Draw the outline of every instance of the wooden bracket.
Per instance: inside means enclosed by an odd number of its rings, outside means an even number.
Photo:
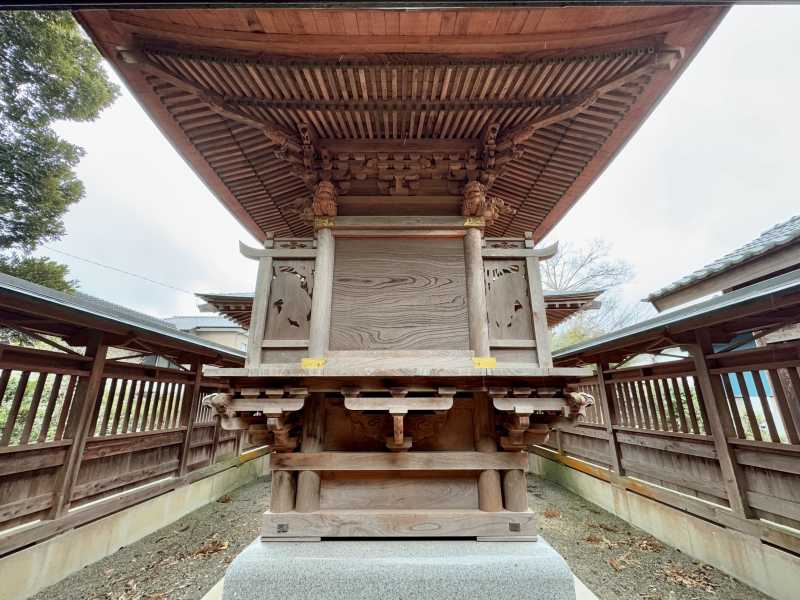
[[[393,451],[402,451],[410,449],[413,441],[411,437],[404,435],[404,417],[410,410],[441,411],[446,411],[452,408],[456,388],[450,387],[440,387],[437,391],[438,395],[434,397],[408,397],[408,388],[390,388],[391,397],[361,397],[359,388],[347,387],[341,389],[345,405],[348,410],[361,411],[387,411],[393,418],[393,436],[386,438],[386,447]]]

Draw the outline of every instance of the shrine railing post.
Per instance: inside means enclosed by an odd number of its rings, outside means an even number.
[[[103,377],[108,347],[103,340],[103,333],[91,332],[84,355],[92,358],[91,368],[88,377],[81,378],[78,384],[66,428],[65,437],[73,439],[55,484],[52,508],[49,515],[50,519],[57,519],[66,513],[69,508],[73,489],[76,482],[88,435],[91,428]]]
[[[706,328],[695,331],[696,343],[687,347],[693,359],[700,393],[700,401],[705,408],[708,418],[708,424],[714,443],[725,488],[731,508],[736,514],[745,518],[753,518],[753,513],[748,504],[743,476],[733,450],[728,442],[728,437],[735,437],[734,425],[730,415],[720,377],[711,375],[706,355],[713,353],[709,332]]]

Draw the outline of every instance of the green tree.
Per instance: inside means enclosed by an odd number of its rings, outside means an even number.
[[[81,32],[69,13],[36,11],[0,12],[0,271],[64,290],[71,290],[76,283],[67,279],[67,268],[51,260],[35,258],[29,254],[40,244],[60,238],[64,232],[63,217],[70,205],[84,197],[84,187],[73,172],[83,153],[82,149],[58,137],[51,126],[58,120],[87,121],[95,119],[119,94],[118,86],[109,81],[95,47]]]

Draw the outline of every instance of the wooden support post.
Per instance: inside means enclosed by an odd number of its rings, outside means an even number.
[[[322,228],[317,231],[317,253],[315,261],[313,294],[312,299],[309,340],[309,356],[313,358],[323,358],[327,352],[329,347],[333,283],[335,242],[331,228]]]
[[[468,318],[470,346],[476,357],[486,357],[490,355],[488,320],[482,253],[481,249],[482,241],[482,235],[479,228],[470,228],[465,232],[464,241],[466,280],[466,290],[468,309]]]
[[[251,323],[249,328],[246,367],[258,367],[261,363],[262,345],[266,330],[266,323],[270,291],[273,273],[272,256],[262,256],[259,260],[253,303],[251,311]],[[264,244],[264,248],[271,248],[274,244],[272,234],[269,234]]]
[[[597,379],[600,396],[599,400],[608,438],[609,446],[610,466],[613,471],[622,477],[625,473],[621,464],[619,444],[616,437],[616,432],[613,425],[618,423],[617,409],[612,385],[607,381],[603,372],[609,368],[609,362],[602,361],[597,364]]]
[[[478,452],[492,453],[497,451],[497,445],[494,428],[493,411],[488,395],[484,392],[476,392],[473,397],[474,405],[473,421],[474,427],[475,447]],[[498,470],[485,470],[480,472],[478,479],[478,493],[480,510],[488,512],[497,512],[503,510],[500,476]]]
[[[293,511],[295,507],[295,484],[294,473],[290,471],[272,471],[272,481],[270,507],[270,513],[280,513]]]
[[[521,470],[516,469],[514,470],[508,470],[503,473],[503,489],[504,505],[506,510],[514,512],[526,512],[528,509],[527,484],[525,473]]]
[[[190,452],[194,425],[196,418],[200,396],[202,376],[202,363],[198,361],[193,361],[190,366],[194,372],[194,381],[190,384],[185,386],[181,408],[180,420],[179,425],[186,427],[185,435],[180,452],[178,476],[183,477],[188,471],[188,460]]]
[[[547,321],[543,287],[538,257],[526,256],[526,265],[532,316],[532,321],[536,345],[536,349],[539,366],[545,368],[553,367],[550,340],[550,335]],[[532,233],[526,232],[526,247],[534,247]]]
[[[66,455],[64,463],[57,477],[54,488],[53,502],[49,517],[54,520],[64,515],[69,509],[73,487],[76,482],[90,426],[97,402],[104,369],[108,347],[103,341],[102,332],[91,332],[85,355],[92,358],[91,368],[88,377],[81,377],[73,398],[64,438],[71,438],[72,442]]]
[[[326,400],[324,393],[313,393],[306,401],[303,414],[303,427],[300,453],[315,453],[324,451],[324,439]],[[320,509],[320,487],[321,477],[319,471],[302,471],[298,473],[296,507],[297,512],[313,512]]]
[[[712,435],[731,509],[740,516],[747,518],[753,517],[753,512],[747,502],[743,474],[732,449],[728,442],[728,437],[735,437],[733,424],[720,378],[709,373],[709,368],[705,355],[713,352],[708,329],[700,329],[695,332],[696,343],[687,347],[693,359],[701,397],[708,419],[707,425]]]

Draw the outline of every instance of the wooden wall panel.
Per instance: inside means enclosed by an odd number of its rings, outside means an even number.
[[[396,239],[368,240],[337,239],[336,246],[332,316],[331,350],[469,349],[463,242],[457,239],[423,240]]]
[[[477,477],[474,472],[470,473],[430,471],[422,472],[393,472],[390,479],[368,472],[345,472],[325,472],[320,491],[320,506],[321,510],[340,509],[398,510],[409,509],[421,510],[428,509],[478,509]]]

